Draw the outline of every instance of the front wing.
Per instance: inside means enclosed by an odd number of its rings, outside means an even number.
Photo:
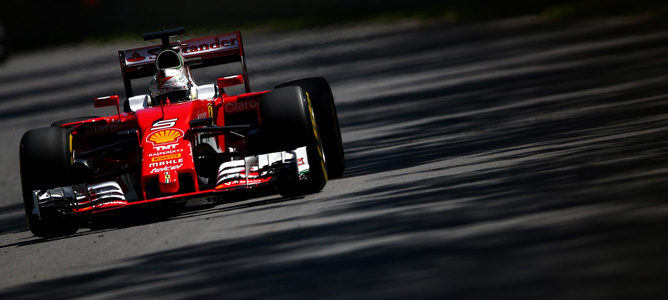
[[[34,209],[31,214],[39,217],[46,209],[52,209],[64,215],[73,216],[79,216],[109,211],[131,206],[163,201],[182,201],[195,198],[220,197],[222,193],[234,190],[250,189],[261,186],[279,182],[287,174],[297,180],[306,180],[309,169],[306,147],[301,147],[293,150],[269,153],[250,156],[222,163],[219,167],[214,188],[188,193],[176,194],[150,199],[136,199],[135,192],[125,193],[117,181],[108,181],[89,184],[81,184],[44,190],[33,190]]]

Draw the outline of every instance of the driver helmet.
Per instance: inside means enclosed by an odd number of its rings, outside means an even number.
[[[166,103],[167,99],[169,99],[170,103],[174,103],[192,100],[196,96],[191,93],[191,88],[194,84],[189,80],[188,76],[184,72],[185,68],[168,68],[159,70],[150,83],[149,90],[151,97],[159,103]]]

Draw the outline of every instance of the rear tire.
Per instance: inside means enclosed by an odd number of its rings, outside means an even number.
[[[327,163],[327,170],[330,178],[338,178],[342,176],[345,168],[345,160],[338,118],[332,92],[328,82],[323,77],[315,77],[296,80],[280,84],[276,88],[291,86],[301,86],[309,95],[314,112],[318,128],[321,134],[323,148]]]
[[[71,135],[67,129],[59,127],[47,127],[30,130],[23,135],[20,146],[20,165],[24,208],[27,222],[30,230],[35,236],[48,237],[67,235],[75,233],[79,227],[77,220],[65,217],[54,209],[40,209],[40,218],[32,213],[35,207],[32,190],[43,190],[72,184],[72,163],[73,159],[71,145]]]
[[[307,145],[307,155],[310,169],[307,179],[300,181],[294,176],[283,176],[278,186],[279,193],[284,196],[293,196],[314,193],[318,192],[324,188],[328,177],[327,168],[320,135],[313,110],[309,99],[305,91],[296,85],[277,89],[261,96],[260,105],[260,113],[265,140],[272,148],[277,147],[281,150],[293,149]]]

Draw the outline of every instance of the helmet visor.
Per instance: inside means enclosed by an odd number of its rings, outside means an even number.
[[[172,103],[176,103],[190,100],[190,92],[187,90],[181,90],[177,91],[174,91],[165,93],[156,97],[156,100],[163,104],[165,103],[168,98],[171,104]]]

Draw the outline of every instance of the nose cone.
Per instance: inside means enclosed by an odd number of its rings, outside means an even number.
[[[178,192],[179,186],[178,175],[176,171],[167,171],[159,173],[159,189],[162,194],[170,194]]]

